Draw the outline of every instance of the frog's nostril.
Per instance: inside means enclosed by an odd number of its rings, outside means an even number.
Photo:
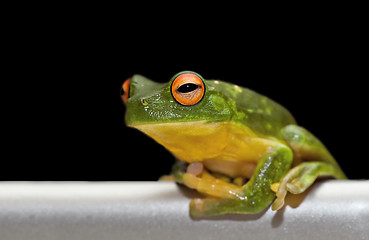
[[[123,84],[121,89],[120,91],[121,97],[124,103],[125,105],[129,97],[130,84],[130,80],[132,79],[128,78]]]

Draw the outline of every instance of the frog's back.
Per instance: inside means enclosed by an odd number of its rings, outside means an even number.
[[[208,81],[210,85],[222,90],[222,93],[230,99],[233,99],[236,111],[232,117],[232,121],[240,123],[248,127],[257,134],[274,137],[281,139],[281,134],[280,130],[285,126],[292,124],[296,124],[296,121],[289,111],[281,105],[274,101],[252,90],[229,83],[215,80],[216,81]]]

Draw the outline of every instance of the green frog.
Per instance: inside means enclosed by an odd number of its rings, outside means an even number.
[[[170,176],[176,181],[203,194],[203,198],[192,199],[190,203],[190,215],[195,216],[206,216],[232,213],[249,214],[261,212],[272,203],[272,211],[282,208],[287,193],[300,194],[313,184],[317,177],[323,176],[344,179],[345,175],[333,157],[319,139],[302,127],[297,125],[293,116],[283,106],[268,98],[249,89],[219,80],[206,80],[196,72],[185,71],[174,75],[168,83],[157,83],[137,74],[123,82],[121,97],[126,106],[125,122],[130,127],[138,129],[162,145],[174,155],[176,160]]]

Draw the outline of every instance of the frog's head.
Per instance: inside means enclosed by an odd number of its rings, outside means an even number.
[[[221,92],[216,91],[215,87],[211,86],[197,73],[188,71],[177,73],[168,83],[158,83],[150,80],[140,75],[135,75],[124,82],[123,86],[122,99],[126,106],[126,114],[125,119],[127,126],[134,127],[141,125],[164,123],[189,122],[194,121],[206,121],[210,122],[226,120],[230,115],[229,107],[227,105],[227,98]]]
[[[208,136],[218,129],[213,124],[229,120],[232,114],[232,101],[218,90],[216,85],[211,81],[207,81],[196,72],[185,71],[177,74],[167,83],[156,83],[140,75],[135,75],[124,82],[122,98],[126,106],[126,111],[125,120],[127,125],[139,129],[176,154],[172,147],[178,149],[178,144],[190,141],[196,135],[196,142],[200,141],[200,136],[207,136],[204,141],[211,141]]]

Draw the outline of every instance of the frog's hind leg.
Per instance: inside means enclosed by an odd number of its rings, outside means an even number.
[[[300,164],[290,170],[280,181],[273,184],[272,189],[276,194],[277,197],[272,206],[272,210],[278,210],[283,206],[285,197],[288,191],[294,194],[298,194],[304,192],[307,188],[313,184],[317,177],[322,176],[327,176],[339,179],[345,179],[346,177],[333,157],[321,142],[312,134],[303,128],[295,125],[290,125],[281,130],[284,138],[294,151],[295,157],[308,161]]]
[[[268,151],[260,160],[257,165],[254,173],[251,179],[244,185],[240,187],[232,184],[227,185],[226,183],[203,179],[187,175],[187,173],[183,175],[183,180],[186,185],[191,185],[188,183],[196,183],[192,187],[201,192],[205,189],[207,194],[212,193],[212,196],[204,199],[193,199],[190,204],[190,212],[192,216],[202,216],[217,215],[231,213],[259,213],[271,203],[275,196],[274,192],[271,189],[271,185],[279,180],[282,176],[286,174],[292,162],[292,151],[282,144],[278,144],[274,149]],[[214,189],[221,194],[217,196],[213,194]],[[205,184],[200,188],[200,184]],[[233,185],[234,186],[229,188],[229,185]]]

